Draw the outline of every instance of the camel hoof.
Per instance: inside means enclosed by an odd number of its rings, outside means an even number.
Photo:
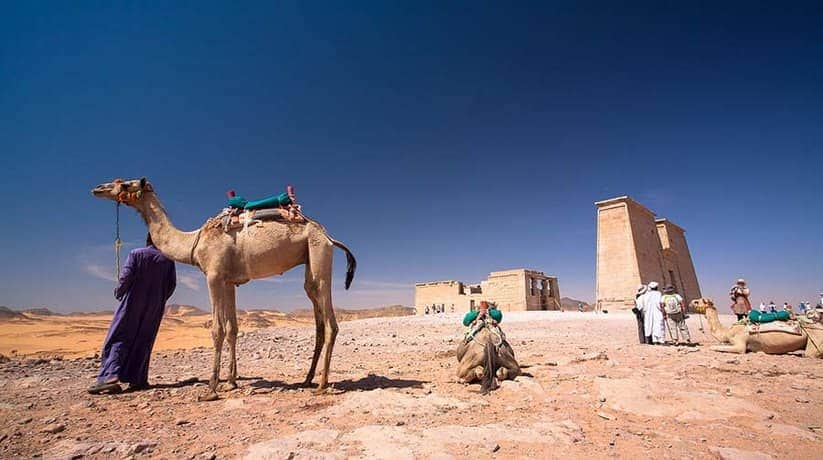
[[[238,388],[238,385],[234,382],[227,382],[221,385],[221,390],[226,391],[230,391],[234,390]]]
[[[312,388],[316,386],[311,380],[309,380],[302,382],[299,386],[302,388]]]
[[[210,392],[204,395],[198,396],[197,400],[198,402],[202,402],[215,401],[219,399],[219,397],[216,391],[210,391]]]

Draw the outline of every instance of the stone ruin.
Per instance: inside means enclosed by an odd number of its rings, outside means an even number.
[[[662,288],[671,284],[686,302],[702,296],[683,228],[664,218],[656,218],[655,213],[626,195],[597,202],[596,298],[597,306],[603,309],[631,309],[634,305],[634,296],[638,285],[657,281]]]
[[[503,311],[560,310],[560,295],[557,277],[549,276],[540,271],[521,268],[513,270],[492,272],[487,279],[477,284],[468,284],[453,280],[415,283],[415,308],[418,315],[429,313],[446,312],[464,312],[472,310],[483,300],[495,303]]]

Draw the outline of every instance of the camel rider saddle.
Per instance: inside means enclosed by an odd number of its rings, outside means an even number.
[[[496,320],[490,317],[486,317],[484,318],[479,318],[470,324],[466,331],[464,339],[465,342],[469,342],[473,340],[475,335],[485,327],[488,331],[491,339],[495,347],[499,347],[502,343],[506,341],[506,337]]]
[[[228,190],[227,195],[227,207],[213,219],[215,227],[220,225],[226,233],[232,229],[242,227],[245,231],[251,224],[258,225],[270,220],[295,223],[307,221],[302,213],[302,208],[296,201],[294,187],[288,184],[286,192],[260,199],[251,201],[236,195],[235,190]]]
[[[802,335],[801,328],[797,321],[775,321],[767,323],[749,323],[747,327],[749,334],[760,334],[776,332],[785,333],[796,335]]]

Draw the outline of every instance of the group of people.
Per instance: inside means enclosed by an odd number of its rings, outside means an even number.
[[[745,319],[753,308],[750,301],[751,292],[747,285],[745,279],[738,279],[735,284],[730,290],[729,295],[732,302],[731,308],[737,317],[738,321]],[[778,308],[774,301],[770,301],[768,305],[762,302],[759,305],[758,309],[760,313],[775,313],[782,309],[784,311],[793,312],[793,306],[787,302],[784,302],[782,308]],[[798,303],[798,309],[801,314],[814,307],[811,302],[806,301]],[[823,293],[820,293],[820,298],[815,308],[823,308]]]
[[[424,310],[424,314],[428,315],[429,314],[435,314],[446,313],[446,308],[445,304],[434,304],[430,306],[426,305]],[[454,304],[451,304],[451,312],[454,313]]]
[[[659,289],[659,283],[653,281],[646,285],[642,285],[638,287],[635,297],[635,306],[632,310],[637,317],[638,337],[640,344],[691,344],[691,337],[686,321],[686,316],[683,298],[678,294],[673,286],[669,285],[664,288],[662,294]]]

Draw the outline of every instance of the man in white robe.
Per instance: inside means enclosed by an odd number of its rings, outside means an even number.
[[[643,296],[644,314],[644,332],[647,338],[652,338],[649,343],[660,344],[665,343],[665,335],[664,316],[661,307],[661,299],[662,295],[659,290],[659,284],[653,280],[648,286],[648,292]]]

